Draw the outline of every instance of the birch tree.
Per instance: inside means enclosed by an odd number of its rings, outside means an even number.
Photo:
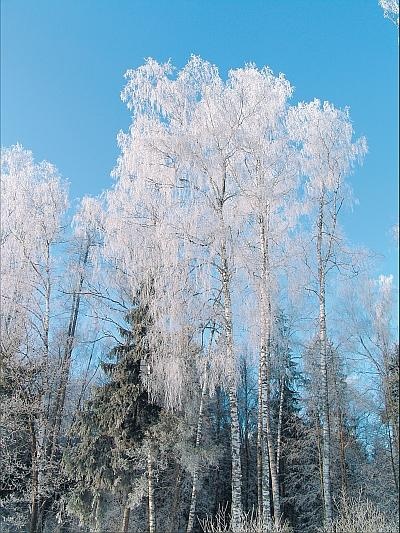
[[[232,218],[236,186],[229,165],[236,148],[235,135],[240,117],[236,95],[229,86],[225,87],[215,68],[197,58],[193,58],[174,81],[168,78],[172,68],[169,64],[160,65],[150,59],[144,67],[127,73],[129,81],[123,93],[136,117],[145,111],[148,121],[155,121],[157,125],[152,136],[153,152],[164,154],[165,165],[173,168],[176,185],[187,184],[184,191],[186,202],[186,214],[192,211],[191,227],[193,227],[193,214],[197,223],[194,239],[190,239],[190,233],[186,228],[185,237],[197,244],[196,248],[206,245],[209,276],[217,274],[220,287],[213,288],[214,292],[219,291],[222,297],[223,312],[222,317],[225,337],[226,363],[228,368],[229,392],[231,408],[232,484],[232,507],[233,527],[238,523],[241,512],[241,484],[240,443],[237,407],[232,299],[232,264],[234,249]],[[200,225],[207,219],[209,226]],[[229,112],[232,123],[226,120]]]
[[[243,176],[240,184],[244,199],[244,208],[250,220],[256,221],[247,238],[250,252],[246,258],[255,289],[255,296],[259,306],[260,370],[259,417],[263,435],[262,460],[263,481],[262,486],[262,504],[258,509],[263,511],[265,521],[270,515],[269,481],[268,471],[271,475],[272,499],[275,522],[279,524],[281,512],[280,505],[276,449],[271,429],[271,394],[270,390],[271,362],[271,340],[273,331],[274,301],[274,288],[279,275],[279,261],[283,256],[284,242],[294,219],[294,194],[296,185],[297,169],[295,155],[291,149],[286,126],[287,101],[293,90],[283,75],[275,76],[267,69],[259,70],[252,68],[244,71],[245,86],[243,90],[248,102],[244,112],[246,118],[243,122]]]
[[[311,289],[317,297],[319,309],[318,323],[322,396],[321,416],[322,430],[322,471],[325,521],[328,525],[333,517],[331,486],[331,456],[328,377],[326,309],[326,296],[327,276],[332,269],[344,266],[340,253],[341,235],[338,226],[338,217],[349,190],[344,180],[356,162],[361,160],[366,151],[366,143],[364,137],[352,143],[353,132],[348,109],[339,110],[327,102],[321,103],[317,99],[308,104],[299,104],[293,111],[293,137],[301,144],[303,171],[306,176],[307,199],[315,214],[311,236],[315,247],[315,269],[308,263],[311,269],[315,286]]]
[[[55,290],[58,279],[58,268],[56,262],[56,246],[62,231],[62,218],[67,206],[67,193],[65,185],[54,166],[47,162],[35,163],[31,152],[25,150],[19,145],[3,150],[1,163],[2,193],[2,220],[2,320],[2,338],[6,343],[2,348],[2,352],[14,358],[18,365],[26,366],[29,371],[35,370],[27,389],[16,389],[14,394],[24,403],[28,401],[31,405],[29,409],[25,409],[31,442],[30,459],[31,463],[30,500],[30,531],[34,533],[41,527],[46,497],[53,489],[56,482],[52,465],[46,453],[52,429],[49,415],[54,397],[54,378],[59,346],[54,334],[57,329],[56,315]]]

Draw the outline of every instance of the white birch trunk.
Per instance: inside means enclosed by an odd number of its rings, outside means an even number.
[[[193,529],[196,508],[199,471],[198,456],[196,456],[196,462],[194,471],[193,475],[193,479],[191,497],[187,528],[187,533],[191,533]],[[199,410],[197,427],[196,436],[195,448],[197,453],[200,444],[202,434],[204,411],[204,403],[206,391],[206,378],[205,380],[202,389]]]
[[[155,533],[156,531],[155,504],[154,491],[154,480],[153,465],[152,454],[149,449],[147,456],[147,472],[148,494],[148,521],[149,533]]]
[[[222,290],[224,301],[225,329],[226,337],[226,355],[231,367],[231,374],[229,377],[229,393],[231,424],[231,440],[232,484],[232,504],[231,508],[232,524],[232,531],[238,531],[240,520],[242,513],[241,490],[242,479],[240,449],[240,434],[237,399],[237,391],[235,371],[235,358],[233,340],[233,328],[232,307],[230,291],[230,277],[227,256],[225,241],[221,247],[221,258]]]
[[[277,439],[277,460],[276,458],[277,466],[277,475],[279,481],[280,467],[280,463],[282,443],[282,430],[283,408],[284,396],[285,378],[286,377],[282,376],[280,386],[279,408],[278,415]]]
[[[262,462],[263,456],[262,452],[263,446],[263,427],[262,420],[263,422],[262,409],[262,391],[261,368],[261,364],[259,365],[258,388],[258,407],[257,430],[257,493],[258,515],[260,518],[263,514],[263,495],[262,491],[263,487],[263,466]]]
[[[101,497],[98,493],[94,498],[93,505],[93,523],[91,528],[90,529],[92,533],[101,533],[100,509],[100,501]]]
[[[281,516],[280,505],[279,486],[277,476],[277,470],[275,452],[271,427],[270,398],[270,357],[271,335],[271,321],[272,317],[271,300],[270,292],[271,288],[269,264],[269,257],[268,238],[266,234],[266,226],[264,218],[260,217],[260,235],[262,259],[262,279],[260,293],[260,334],[261,338],[260,357],[262,388],[262,405],[264,444],[266,444],[268,450],[263,456],[263,507],[267,505],[267,491],[269,492],[267,485],[266,473],[264,470],[266,467],[264,457],[268,453],[269,463],[269,470],[271,478],[273,510],[275,523],[279,525]],[[267,516],[264,509],[264,516]]]
[[[49,351],[49,343],[50,321],[50,315],[51,293],[52,291],[50,265],[50,243],[47,242],[46,246],[45,263],[44,273],[41,277],[43,283],[44,297],[44,313],[42,322],[43,326],[43,334],[42,339],[44,351],[44,355],[46,364],[46,370],[48,365]]]
[[[244,473],[245,471],[244,484],[244,498],[243,505],[245,514],[249,512],[249,502],[250,480],[250,457],[249,434],[249,392],[248,375],[247,362],[245,358],[241,370],[242,374],[241,378],[244,396],[244,420],[243,437],[244,459],[244,465],[242,464],[242,468],[245,464]]]
[[[329,406],[328,373],[327,365],[326,328],[326,311],[325,288],[326,284],[325,277],[325,266],[322,254],[323,228],[324,220],[324,195],[323,192],[320,201],[318,222],[317,247],[319,290],[319,343],[320,355],[321,393],[322,397],[321,408],[322,430],[322,464],[323,486],[324,510],[324,520],[326,525],[329,525],[332,520],[332,506],[331,483],[331,454],[330,431]]]

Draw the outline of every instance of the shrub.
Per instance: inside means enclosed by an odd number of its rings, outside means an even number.
[[[250,512],[241,514],[239,529],[234,533],[292,533],[291,529],[285,522],[277,526],[270,520],[266,521],[251,510]],[[226,507],[224,508],[220,508],[216,516],[208,516],[206,519],[200,520],[200,523],[203,533],[232,533],[231,524],[231,517],[226,511]]]
[[[338,518],[334,520],[330,526],[322,528],[319,533],[398,533],[399,529],[398,519],[394,518],[389,518],[378,509],[373,503],[368,500],[363,499],[361,494],[355,498],[350,498],[342,497],[339,506],[339,514]]]

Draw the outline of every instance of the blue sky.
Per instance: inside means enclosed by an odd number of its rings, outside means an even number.
[[[342,220],[347,235],[353,243],[367,246],[382,256],[375,273],[393,273],[398,281],[397,248],[390,231],[398,216],[398,40],[395,26],[385,18],[377,0],[113,0],[1,0],[1,144],[6,146],[19,142],[33,151],[37,160],[47,159],[58,167],[63,177],[69,180],[72,200],[85,194],[97,194],[112,184],[110,173],[118,155],[116,132],[129,126],[129,112],[118,96],[124,84],[123,74],[127,69],[139,66],[149,56],[161,61],[170,59],[180,68],[193,52],[217,64],[224,75],[229,68],[253,61],[259,66],[268,65],[277,73],[283,71],[295,88],[294,101],[317,98],[330,101],[339,107],[350,106],[356,135],[366,135],[370,151],[363,164],[350,179],[358,203],[352,212],[346,212]]]

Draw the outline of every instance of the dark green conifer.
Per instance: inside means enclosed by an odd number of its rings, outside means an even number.
[[[134,482],[147,469],[141,448],[147,431],[158,419],[161,408],[150,403],[148,395],[143,383],[143,376],[149,364],[149,352],[146,336],[150,318],[147,305],[142,303],[139,292],[134,307],[126,316],[127,327],[119,327],[121,343],[112,350],[107,360],[101,364],[104,375],[103,383],[95,387],[92,396],[78,416],[73,428],[73,443],[67,454],[65,462],[67,470],[75,485],[68,502],[69,507],[84,523],[96,525],[101,515],[101,500],[117,497],[123,506]]]

